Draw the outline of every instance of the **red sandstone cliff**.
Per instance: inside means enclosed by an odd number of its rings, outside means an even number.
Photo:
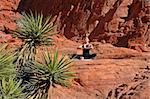
[[[146,47],[150,44],[150,29],[149,31],[150,25],[149,27],[150,19],[150,2],[147,1],[149,0],[43,0],[1,0],[0,3],[0,29],[4,31],[4,27],[3,26],[13,29],[15,28],[14,20],[17,19],[18,14],[17,11],[21,12],[24,11],[29,11],[29,9],[33,10],[34,11],[42,12],[46,16],[52,14],[54,22],[56,22],[58,26],[58,31],[66,37],[66,38],[71,39],[75,41],[82,41],[85,35],[85,33],[89,32],[90,36],[89,37],[91,41],[104,41],[110,43],[114,45],[123,47],[127,47],[141,51],[147,51]]]
[[[54,18],[54,20],[58,25],[58,30],[68,38],[77,41],[82,40],[85,35],[87,32],[91,33],[90,38],[91,41],[104,41],[104,40],[109,43],[111,43],[117,46],[128,47],[139,50],[146,51],[145,47],[149,45],[150,43],[150,31],[148,30],[150,21],[150,2],[147,1],[149,0],[43,0],[22,0],[19,5],[18,10],[19,12],[23,11],[27,11],[31,9],[35,11],[42,12],[46,15],[52,14]]]

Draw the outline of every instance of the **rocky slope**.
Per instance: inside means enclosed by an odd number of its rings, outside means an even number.
[[[76,78],[73,80],[72,87],[68,88],[65,88],[60,86],[56,86],[56,87],[53,91],[53,96],[51,96],[55,99],[149,99],[150,97],[149,95],[150,91],[150,53],[141,53],[132,49],[122,48],[115,47],[109,44],[105,44],[98,43],[94,44],[93,43],[95,50],[94,48],[93,52],[97,52],[97,56],[95,60],[89,61],[74,61],[72,65],[73,70],[76,72]],[[61,41],[56,45],[61,53],[64,53],[69,55],[72,54],[76,53],[76,48],[79,44],[68,40],[60,38],[54,39],[57,41]]]

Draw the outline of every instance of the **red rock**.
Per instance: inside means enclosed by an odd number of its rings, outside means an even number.
[[[82,40],[86,32],[88,31],[91,33],[90,37],[91,41],[102,41],[104,40],[117,46],[127,47],[132,48],[129,46],[135,46],[130,41],[134,38],[134,40],[141,38],[141,42],[143,42],[147,47],[150,43],[149,42],[149,34],[146,27],[145,28],[145,29],[141,27],[139,31],[139,25],[145,25],[149,22],[149,18],[148,14],[149,10],[146,1],[134,0],[124,0],[123,2],[120,0],[98,1],[97,0],[93,1],[92,0],[86,1],[78,0],[80,1],[71,1],[66,0],[62,5],[60,1],[44,1],[39,0],[34,2],[33,0],[32,2],[28,0],[24,1],[17,0],[11,1],[12,0],[5,1],[7,0],[1,0],[0,3],[1,4],[0,9],[2,9],[0,12],[0,29],[6,28],[11,30],[15,30],[16,26],[15,22],[13,21],[21,17],[18,13],[14,12],[16,9],[21,12],[22,11],[30,9],[42,12],[46,15],[52,14],[56,18],[53,20],[59,24],[60,24],[58,28],[62,34],[66,37],[75,41],[79,41],[79,39],[82,43]],[[140,35],[139,37],[132,37],[135,35],[139,35],[138,33],[134,35],[134,32],[137,32],[140,31]],[[119,36],[116,34],[121,33],[124,35]],[[121,40],[119,39],[123,39],[126,38],[126,40]],[[137,43],[137,45],[141,43],[135,42]],[[135,49],[139,49],[141,48],[137,48]],[[42,2],[42,6],[41,3]]]
[[[73,1],[67,0],[61,4],[61,0],[57,1],[45,1],[43,2],[42,0],[34,1],[26,0],[25,2],[21,1],[19,6],[18,11],[27,11],[30,9],[35,10],[41,12],[41,11],[46,15],[53,14],[51,15],[55,16],[55,22],[56,20],[59,25],[60,23],[60,27],[58,27],[58,30],[64,34],[66,38],[76,41],[82,40],[84,36],[88,31],[91,33],[90,38],[91,41],[100,41],[104,40],[117,46],[124,46],[129,47],[130,43],[129,45],[128,43],[134,34],[134,32],[138,32],[139,24],[144,25],[146,25],[148,21],[148,18],[146,13],[148,12],[148,6],[146,1],[142,0],[107,0],[109,1],[105,0],[100,1],[96,0],[91,0],[87,1],[81,0]],[[146,39],[150,39],[146,37],[148,36],[144,36],[146,32],[147,35],[149,33],[142,30],[141,31],[141,36],[133,38],[135,39],[141,38],[147,46],[148,45]],[[119,42],[116,42],[116,39],[123,39],[127,35],[129,35],[123,43],[123,41],[117,40]],[[120,30],[124,35],[118,37],[117,33],[120,33]],[[114,35],[110,37],[109,33],[115,33]],[[116,45],[120,43],[121,41],[123,45]],[[139,21],[142,20],[142,22]]]
[[[6,34],[4,38],[7,40],[11,40],[12,38],[13,37],[9,34],[7,34],[7,36]]]
[[[14,11],[17,10],[18,5],[20,0],[0,0],[0,31],[2,27],[3,30],[3,27],[6,27],[7,29],[14,30],[16,29],[16,25],[14,21],[20,17],[20,15]]]
[[[4,34],[1,30],[0,33],[1,38]]]

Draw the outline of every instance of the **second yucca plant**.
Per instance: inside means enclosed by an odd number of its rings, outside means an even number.
[[[58,55],[58,51],[55,51],[54,55],[53,55],[49,52],[47,51],[40,54],[42,56],[32,65],[29,66],[32,71],[33,72],[29,72],[30,75],[29,80],[29,91],[32,91],[29,93],[29,97],[35,99],[46,99],[46,98],[48,95],[48,90],[50,96],[48,97],[51,97],[50,93],[51,93],[53,87],[57,84],[64,86],[69,86],[69,80],[74,77],[74,72],[70,72],[70,68],[71,60],[66,58],[67,57],[63,56],[59,58]]]

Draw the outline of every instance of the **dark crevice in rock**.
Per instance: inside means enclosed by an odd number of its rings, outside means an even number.
[[[133,3],[127,7],[129,8],[128,12],[128,17],[125,18],[125,21],[128,21],[133,19],[134,18],[138,17],[139,14],[141,10],[142,6],[142,1],[138,0],[133,0]]]

